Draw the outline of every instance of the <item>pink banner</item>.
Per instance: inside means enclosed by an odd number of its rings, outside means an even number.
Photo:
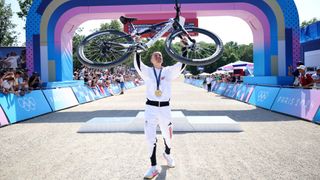
[[[0,127],[5,125],[9,124],[6,116],[4,112],[1,107],[0,105]]]

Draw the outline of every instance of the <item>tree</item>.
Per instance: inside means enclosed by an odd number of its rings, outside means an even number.
[[[100,25],[99,31],[107,30],[112,29],[113,29],[121,31],[123,30],[123,27],[121,23],[117,20],[111,20],[111,22],[109,23],[104,23]]]
[[[307,27],[307,26],[312,24],[318,21],[320,21],[316,18],[312,18],[311,20],[307,21],[303,21],[301,24],[301,28],[303,28]]]
[[[19,12],[17,12],[18,17],[24,20],[26,19],[24,18],[26,18],[30,8],[32,4],[33,0],[18,0],[19,6],[21,11]]]
[[[13,14],[12,13],[11,7],[9,3],[9,5],[5,5],[5,1],[4,0],[0,0],[0,46],[12,46],[13,44],[17,42],[17,35],[15,31],[13,30],[16,26],[17,25],[13,24],[11,19]]]
[[[75,33],[73,37],[73,65],[74,69],[80,69],[82,65],[78,59],[77,53],[77,49],[81,41],[84,39],[84,35],[80,35],[80,34],[82,31],[82,29],[78,29]]]

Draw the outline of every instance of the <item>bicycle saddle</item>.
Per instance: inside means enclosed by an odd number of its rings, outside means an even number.
[[[137,20],[137,18],[131,18],[122,16],[121,15],[120,20],[122,24],[126,24]]]

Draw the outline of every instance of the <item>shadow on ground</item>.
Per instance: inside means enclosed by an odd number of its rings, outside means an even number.
[[[297,118],[269,111],[261,108],[250,110],[194,110],[174,109],[171,111],[182,111],[185,116],[227,116],[232,119],[238,122],[261,122],[284,121],[294,121],[298,120]],[[98,117],[134,117],[141,111],[143,111],[143,109],[139,110],[105,110],[82,112],[84,111],[78,112],[65,112],[63,111],[51,113],[35,118],[22,122],[23,123],[77,123],[86,122],[93,118]]]

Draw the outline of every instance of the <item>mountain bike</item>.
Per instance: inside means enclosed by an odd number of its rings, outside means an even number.
[[[81,63],[90,67],[100,69],[114,67],[124,62],[133,53],[146,51],[166,33],[169,33],[165,41],[165,50],[169,56],[178,61],[188,65],[201,66],[210,64],[218,60],[222,56],[223,50],[223,44],[220,38],[213,33],[204,29],[193,27],[184,27],[185,22],[185,18],[181,16],[181,4],[178,4],[178,0],[175,0],[175,6],[176,14],[175,18],[171,18],[167,21],[152,25],[146,28],[139,29],[132,23],[138,19],[134,18],[130,18],[122,16],[120,18],[121,23],[125,25],[127,24],[133,31],[129,34],[116,30],[108,30],[96,32],[84,38],[78,47],[77,54]],[[153,33],[153,36],[146,41],[141,41],[140,38],[143,34]]]

